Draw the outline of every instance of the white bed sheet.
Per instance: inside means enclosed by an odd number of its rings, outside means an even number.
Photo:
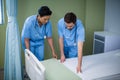
[[[91,55],[87,56],[83,56],[82,63],[82,73],[76,73],[77,58],[72,58],[66,59],[66,60],[63,64],[68,68],[73,71],[76,75],[80,76],[83,80],[91,80],[101,78],[107,76],[118,74],[120,74],[120,49],[118,50],[117,50],[109,52],[98,54]]]

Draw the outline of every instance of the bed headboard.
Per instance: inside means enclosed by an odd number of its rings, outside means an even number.
[[[34,56],[32,52],[27,49],[25,51],[25,68],[28,75],[31,80],[45,80],[45,68],[38,59]]]

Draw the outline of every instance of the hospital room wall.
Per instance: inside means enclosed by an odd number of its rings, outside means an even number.
[[[5,7],[6,9],[5,3],[6,2],[4,2],[4,23],[2,24],[0,24],[0,69],[3,68],[4,64],[4,60],[5,48],[5,43],[6,33],[7,19],[6,11]],[[5,1],[6,0],[4,0],[2,1]]]
[[[86,39],[84,47],[84,55],[92,53],[92,48],[93,32],[97,30],[103,30],[104,18],[104,1],[106,0],[51,0],[53,1],[47,0],[18,0],[18,23],[20,31],[20,33],[21,33],[24,22],[27,17],[32,15],[37,14],[37,11],[40,6],[45,5],[49,6],[53,13],[50,20],[51,20],[53,28],[53,39],[55,47],[55,49],[58,55],[59,55],[58,37],[57,30],[57,21],[64,16],[66,12],[71,11],[75,13],[79,19],[81,19],[83,24],[85,28],[86,35]],[[5,23],[2,25],[0,25],[0,68],[3,68],[4,64],[5,43],[6,27],[7,23],[6,8],[5,11]],[[51,57],[51,52],[49,47],[47,41],[45,41],[45,59],[47,59]],[[22,58],[23,64],[24,62],[24,55],[23,50],[21,50]]]
[[[105,10],[105,0],[86,0],[86,7],[85,11],[86,9],[85,13],[86,11],[85,20],[85,26],[86,30],[85,28],[86,32],[85,30],[86,35],[86,39],[84,47],[84,55],[87,55],[92,54],[93,47],[93,43],[94,31],[103,31],[104,29],[104,24]]]

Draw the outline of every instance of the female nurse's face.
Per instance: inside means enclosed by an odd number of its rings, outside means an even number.
[[[50,14],[49,16],[42,16],[44,17],[38,16],[38,21],[42,26],[42,24],[46,24],[50,18]]]

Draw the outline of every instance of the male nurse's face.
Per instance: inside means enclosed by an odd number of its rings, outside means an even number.
[[[72,23],[66,23],[65,21],[65,23],[67,27],[67,29],[71,30],[74,26],[76,24]]]
[[[50,16],[42,16],[44,17],[38,16],[38,22],[42,24],[46,24],[50,18]]]

